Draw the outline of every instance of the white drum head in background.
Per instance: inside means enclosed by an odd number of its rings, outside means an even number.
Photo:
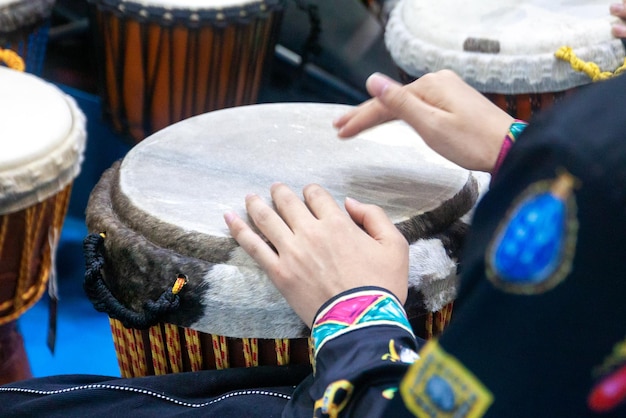
[[[392,12],[386,28],[385,42],[394,61],[403,71],[414,77],[443,69],[450,69],[458,73],[466,82],[482,92],[509,94],[555,92],[590,83],[589,77],[572,69],[569,64],[555,58],[554,54],[560,46],[570,46],[580,59],[598,64],[603,71],[613,71],[624,62],[624,45],[611,35],[611,24],[617,19],[609,14],[610,0],[591,0],[582,2],[529,0],[475,0],[461,4],[453,0],[428,1],[420,0],[400,0]]]
[[[72,98],[53,85],[35,76],[0,66],[0,114],[2,118],[0,149],[0,214],[17,211],[44,200],[58,192],[73,181],[80,171],[86,142],[85,117]]]

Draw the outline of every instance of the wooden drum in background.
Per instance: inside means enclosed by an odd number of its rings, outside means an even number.
[[[410,290],[406,309],[417,334],[427,338],[440,333],[449,320],[456,289],[457,255],[467,228],[467,219],[488,179],[484,174],[466,171],[435,154],[408,125],[396,121],[370,130],[349,141],[339,141],[330,122],[350,108],[344,105],[287,103],[244,106],[216,111],[193,117],[164,129],[138,144],[122,159],[105,172],[91,194],[85,217],[90,233],[84,245],[88,265],[84,287],[96,308],[112,316],[114,339],[123,375],[128,376],[228,367],[309,362],[308,330],[256,263],[231,239],[222,214],[232,209],[245,218],[245,195],[252,192],[269,199],[269,186],[279,180],[298,191],[313,181],[327,188],[342,205],[346,196],[382,206],[410,243]],[[178,277],[186,277],[186,285],[172,289]]]
[[[461,7],[453,0],[432,1],[418,0],[400,0],[392,12],[386,28],[385,40],[387,48],[406,82],[430,72],[446,69],[452,70],[514,117],[529,120],[533,113],[548,106],[576,88],[592,82],[588,76],[571,68],[570,64],[555,58],[556,51],[563,46],[569,46],[580,59],[596,63],[604,71],[613,71],[624,63],[624,47],[621,41],[611,36],[611,23],[617,19],[609,14],[609,0],[594,0],[579,2],[527,0],[478,0],[466,3]]]
[[[48,40],[49,20],[55,0],[0,0],[0,48],[10,49],[14,51],[24,59],[26,67],[25,71],[38,75],[41,73]]]
[[[22,314],[39,300],[54,269],[54,255],[69,202],[71,187],[80,170],[86,141],[85,118],[73,99],[54,86],[32,75],[0,67],[0,113],[2,117],[0,149],[0,383],[31,377],[21,338],[16,330],[15,322]]]
[[[116,131],[136,142],[169,125],[191,116],[222,108],[255,103],[261,85],[264,69],[273,56],[285,0],[134,0],[89,0],[96,41],[96,50],[104,115]]]
[[[71,186],[80,169],[83,158],[86,137],[85,118],[73,99],[51,84],[31,75],[0,67],[0,113],[3,115],[0,163],[0,324],[13,320],[36,302],[42,293],[49,274],[56,242],[59,237],[67,208]]]

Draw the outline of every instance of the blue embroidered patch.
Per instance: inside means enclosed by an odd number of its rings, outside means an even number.
[[[440,418],[473,418],[482,417],[493,401],[493,395],[469,370],[454,357],[443,350],[436,340],[429,340],[420,353],[420,359],[412,365],[400,384],[400,392],[406,407],[417,417]]]
[[[534,294],[544,292],[552,288],[565,278],[571,269],[571,264],[574,254],[578,225],[576,217],[576,204],[572,193],[575,181],[574,177],[567,173],[561,173],[555,180],[538,182],[530,186],[516,202],[499,227],[494,240],[488,249],[486,257],[487,277],[497,286],[509,292],[521,294]]]
[[[429,378],[426,383],[425,390],[426,395],[428,396],[439,409],[445,412],[450,412],[454,410],[455,402],[455,395],[454,390],[451,384],[439,375],[434,375]]]

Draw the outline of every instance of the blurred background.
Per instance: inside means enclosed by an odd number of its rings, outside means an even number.
[[[81,242],[87,233],[84,221],[84,213],[89,193],[104,171],[132,147],[132,141],[114,132],[103,118],[94,50],[94,27],[90,22],[87,0],[57,0],[52,13],[47,49],[40,77],[55,84],[75,98],[88,120],[87,150],[81,173],[74,183],[69,210],[62,233],[57,255],[57,269],[59,281],[59,294],[56,345],[54,355],[47,346],[49,299],[46,295],[19,319],[19,326],[24,338],[33,373],[36,377],[60,374],[96,374],[120,376],[107,316],[95,311],[82,290],[84,267]],[[278,35],[277,45],[266,68],[260,89],[258,102],[322,102],[357,104],[368,98],[364,86],[365,80],[373,72],[383,72],[397,79],[397,71],[384,45],[384,12],[380,11],[382,2],[351,0],[287,0]]]

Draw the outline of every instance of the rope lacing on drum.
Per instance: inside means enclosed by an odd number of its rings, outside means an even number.
[[[126,328],[146,329],[158,323],[164,315],[177,309],[180,303],[180,298],[178,294],[187,281],[187,276],[180,274],[177,278],[172,288],[162,293],[156,301],[149,300],[143,305],[144,312],[136,312],[128,308],[115,298],[103,280],[102,271],[104,264],[103,247],[106,234],[100,234],[90,234],[84,239],[83,247],[86,265],[83,287],[88,297],[98,311],[107,313],[110,317],[119,320]]]
[[[0,48],[0,63],[5,63],[8,67],[18,71],[24,72],[25,68],[25,64],[23,59],[15,52],[9,49],[4,49]]]
[[[621,74],[626,70],[626,58],[623,64],[613,72],[609,71],[602,71],[596,63],[584,61],[577,57],[572,48],[567,46],[562,46],[555,53],[556,58],[560,59],[569,63],[574,70],[582,72],[589,76],[594,82],[608,79]]]

